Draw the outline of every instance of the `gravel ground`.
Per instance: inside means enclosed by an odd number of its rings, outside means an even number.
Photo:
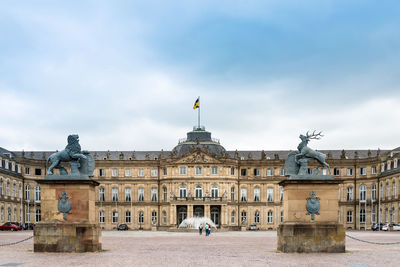
[[[365,243],[346,238],[346,253],[338,254],[323,253],[319,254],[288,254],[276,252],[276,245],[277,239],[275,231],[245,232],[213,232],[210,237],[200,236],[196,233],[145,232],[129,231],[125,232],[103,231],[103,252],[91,253],[33,253],[33,239],[11,246],[0,246],[0,266],[345,266],[356,267],[379,266],[400,266],[400,244],[392,245],[377,245]],[[365,240],[379,242],[400,242],[400,232],[394,232],[348,231],[347,234]],[[25,231],[21,232],[0,232],[0,245],[24,239],[32,235],[32,231]]]

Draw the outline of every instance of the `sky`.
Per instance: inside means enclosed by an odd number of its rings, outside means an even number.
[[[90,150],[171,150],[197,123],[197,111],[191,107],[200,95],[201,123],[228,150],[295,150],[300,140],[298,136],[310,130],[323,131],[324,137],[320,140],[311,142],[310,146],[316,149],[393,149],[400,146],[400,1],[305,0],[299,1],[270,0],[168,1],[84,1],[23,1],[1,0],[0,8],[0,146],[10,150],[59,150],[65,147],[67,135],[79,133],[82,148]]]

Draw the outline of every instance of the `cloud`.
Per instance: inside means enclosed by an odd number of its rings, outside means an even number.
[[[387,44],[386,39],[395,45],[400,39],[394,35],[398,17],[391,17],[386,20],[377,15],[370,19],[378,23],[370,29],[359,24],[366,19],[357,15],[348,30],[344,27],[349,18],[338,21],[336,15],[350,14],[357,6],[345,11],[341,8],[345,3],[301,6],[298,2],[294,7],[280,1],[255,1],[253,6],[239,1],[236,6],[226,2],[205,2],[198,6],[195,2],[174,3],[157,7],[146,3],[119,2],[115,5],[96,3],[73,4],[26,5],[10,4],[0,12],[6,23],[0,29],[6,39],[6,50],[0,53],[0,97],[3,118],[0,145],[11,150],[51,150],[63,148],[67,134],[80,133],[82,146],[91,150],[170,150],[197,122],[197,111],[192,109],[193,102],[200,94],[202,122],[227,149],[251,150],[296,149],[300,133],[313,129],[324,131],[325,137],[311,145],[317,149],[384,148],[397,148],[400,130],[395,123],[399,109],[400,96],[397,80],[400,54],[397,46]],[[361,29],[358,37],[352,35],[355,29]],[[321,8],[315,16],[314,10]]]

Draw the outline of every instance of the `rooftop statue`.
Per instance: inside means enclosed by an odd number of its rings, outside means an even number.
[[[285,162],[285,170],[286,174],[292,178],[333,178],[329,164],[326,161],[327,155],[312,149],[308,146],[309,141],[313,139],[318,140],[323,137],[322,132],[316,133],[315,134],[315,130],[311,135],[308,131],[305,135],[300,134],[301,143],[297,147],[298,151],[294,151],[289,154]],[[310,159],[316,159],[320,165],[324,167],[327,167],[329,171],[329,175],[319,174],[319,166],[309,174],[308,164]]]
[[[94,160],[92,156],[89,152],[85,150],[81,151],[81,147],[79,143],[79,137],[76,133],[72,135],[69,135],[67,139],[68,143],[64,150],[54,153],[50,155],[46,162],[47,173],[46,178],[54,179],[57,178],[85,177],[89,177],[93,176],[94,166]],[[64,166],[61,165],[61,162],[69,162],[71,172],[69,175]],[[59,169],[60,173],[59,175],[55,175],[53,172],[54,169]],[[48,166],[51,161],[51,164],[48,168]]]

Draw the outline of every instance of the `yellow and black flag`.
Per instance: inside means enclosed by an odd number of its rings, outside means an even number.
[[[198,97],[194,104],[193,109],[195,109],[199,108],[199,99]]]

